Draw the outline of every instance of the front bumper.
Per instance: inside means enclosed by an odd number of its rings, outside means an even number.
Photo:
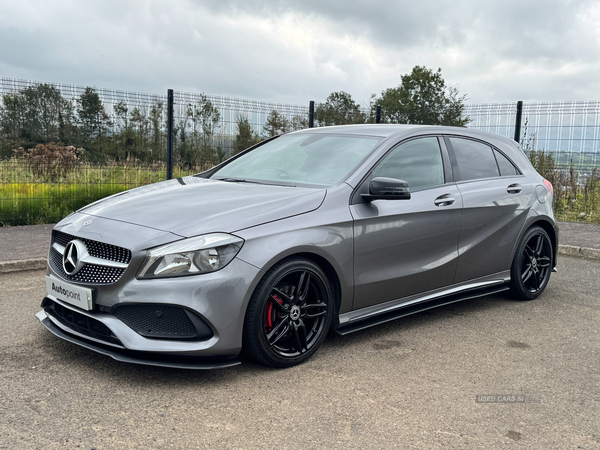
[[[54,311],[39,311],[36,316],[49,331],[60,338],[121,361],[141,364],[192,369],[207,369],[232,366],[240,363],[235,359],[241,350],[244,318],[248,301],[263,272],[239,259],[234,259],[229,265],[217,272],[201,275],[177,278],[148,280],[124,279],[113,285],[93,286],[93,309],[89,311],[67,304],[49,294],[47,298],[85,322],[86,320],[107,331],[112,339],[96,339],[94,333],[83,332],[74,322],[70,323],[53,316]],[[204,340],[176,339],[172,338],[166,339],[144,336],[135,331],[110,312],[123,305],[171,305],[181,307],[196,313],[212,330],[212,337]],[[56,277],[60,276],[48,268],[47,273]]]
[[[160,356],[155,354],[143,354],[139,352],[130,353],[122,349],[111,347],[70,334],[66,332],[42,310],[36,314],[42,325],[46,327],[51,333],[60,338],[85,348],[110,357],[118,361],[137,364],[183,369],[199,369],[203,370],[230,367],[241,364],[236,358],[213,359],[208,359],[188,358],[185,360],[180,357],[175,357],[167,355]]]

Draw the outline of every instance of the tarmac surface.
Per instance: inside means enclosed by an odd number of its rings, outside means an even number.
[[[453,304],[344,336],[330,334],[319,351],[306,363],[284,370],[271,369],[249,361],[228,369],[193,371],[122,363],[54,337],[34,317],[46,292],[43,270],[0,273],[0,449],[14,450],[231,449],[335,449],[351,450],[390,449],[519,449],[600,449],[600,260],[559,256],[559,273],[553,273],[545,291],[537,300],[521,302],[500,294]]]
[[[46,267],[46,263],[53,224],[40,225],[0,228],[0,273],[24,270],[42,269]],[[600,259],[600,225],[572,222],[559,222],[559,254],[583,257],[591,259]]]
[[[213,449],[228,448],[461,449],[483,448],[496,449],[600,449],[600,327],[600,225],[561,222],[558,268],[541,298],[531,302],[519,302],[499,294],[442,307],[345,336],[330,334],[317,354],[303,365],[284,370],[270,369],[244,359],[242,366],[212,371],[191,371],[124,364],[56,338],[34,318],[46,290],[43,274],[53,225],[0,228],[0,449]]]

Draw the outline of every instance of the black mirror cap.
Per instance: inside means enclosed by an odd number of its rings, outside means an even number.
[[[369,201],[380,199],[389,200],[409,200],[411,196],[408,182],[394,178],[376,177],[371,180],[369,187],[369,194],[363,194],[361,195],[364,200]]]

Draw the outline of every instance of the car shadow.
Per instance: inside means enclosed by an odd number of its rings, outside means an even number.
[[[479,324],[478,315],[491,311],[505,312],[508,304],[528,304],[509,297],[505,292],[462,301],[438,307],[393,320],[342,336],[331,329],[324,345],[341,349],[346,345],[379,339],[384,339],[388,336],[396,335],[400,333],[408,333],[426,326],[444,323],[457,317],[466,317],[473,316],[474,323]]]
[[[44,363],[46,370],[71,371],[81,372],[82,376],[103,379],[118,379],[120,383],[136,386],[140,385],[157,387],[167,384],[171,387],[200,386],[204,385],[213,386],[234,383],[242,377],[257,376],[261,374],[291,370],[303,370],[303,367],[309,367],[316,358],[320,359],[330,353],[343,353],[356,345],[372,343],[373,348],[382,350],[394,348],[400,345],[397,337],[399,333],[405,334],[423,327],[437,324],[460,317],[468,317],[472,315],[474,324],[479,314],[490,310],[501,311],[506,309],[506,304],[516,302],[505,295],[497,294],[490,296],[468,300],[440,307],[378,325],[343,336],[331,330],[319,352],[305,364],[288,369],[276,369],[265,366],[254,361],[242,353],[238,358],[243,364],[226,368],[207,370],[192,370],[143,365],[121,362],[65,341],[54,336],[49,337],[46,331],[40,328],[35,337],[41,350],[50,360]]]

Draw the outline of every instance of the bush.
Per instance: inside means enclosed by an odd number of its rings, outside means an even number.
[[[71,146],[59,146],[52,142],[45,144],[38,144],[33,148],[31,148],[26,151],[21,147],[13,152],[17,158],[24,157],[27,161],[33,174],[40,179],[44,181],[57,181],[59,178],[64,177],[74,170],[75,170],[79,163],[79,158],[84,151],[84,149]]]

